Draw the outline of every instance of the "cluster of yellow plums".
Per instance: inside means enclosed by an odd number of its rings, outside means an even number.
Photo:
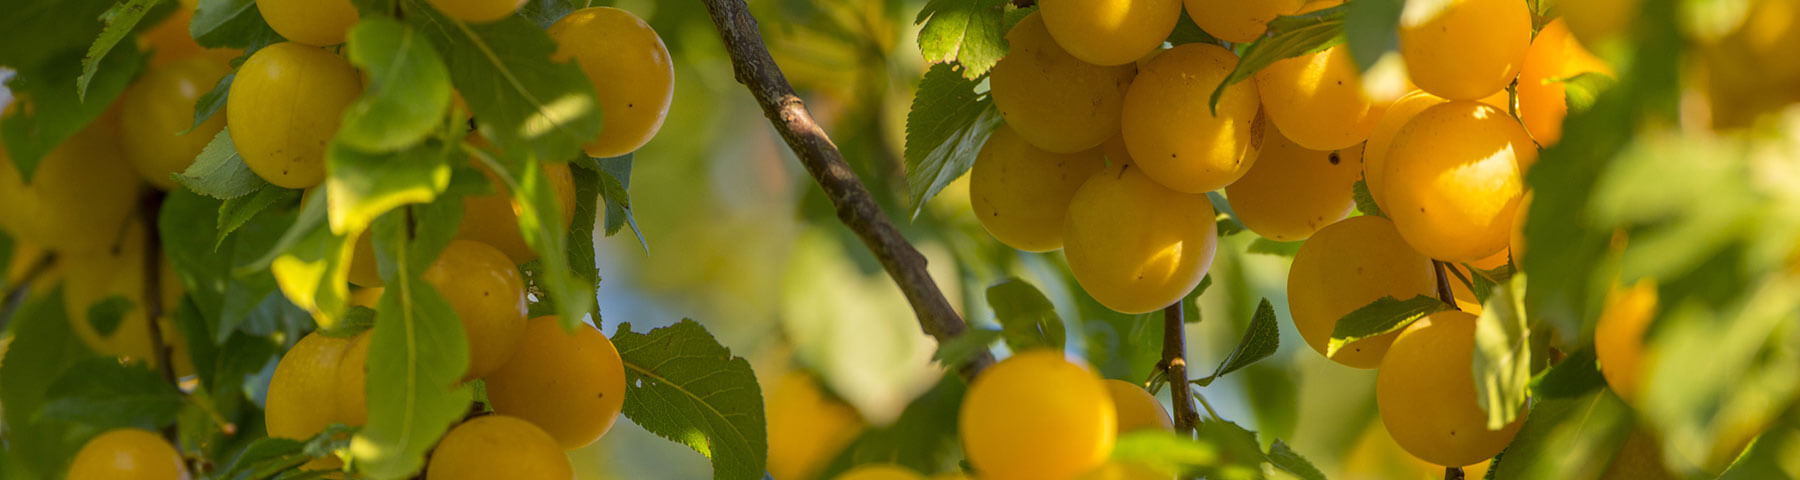
[[[195,102],[231,71],[228,61],[243,52],[200,47],[188,33],[196,2],[185,1],[174,14],[135,37],[154,53],[147,69],[102,117],[50,152],[27,184],[0,148],[0,228],[17,241],[6,284],[21,281],[42,257],[55,259],[33,277],[36,293],[61,284],[72,330],[96,353],[153,364],[160,358],[153,350],[144,298],[146,255],[145,228],[140,192],[180,188],[170,174],[182,172],[219,131],[229,129],[238,152],[252,171],[275,186],[314,190],[326,175],[324,154],[348,105],[362,93],[364,76],[329,46],[341,44],[359,16],[348,0],[258,0],[256,4],[267,23],[287,40],[256,51],[237,69],[224,112],[191,129]],[[469,366],[463,380],[485,380],[488,413],[456,425],[438,444],[427,468],[433,478],[571,478],[571,467],[561,452],[591,443],[611,428],[623,404],[625,387],[621,357],[606,337],[587,324],[568,331],[555,316],[527,319],[525,281],[517,266],[537,257],[519,234],[516,203],[489,171],[497,193],[464,197],[464,219],[454,239],[423,276],[457,312],[469,341]],[[582,147],[587,155],[599,157],[621,156],[642,146],[660,129],[672,98],[673,68],[663,41],[644,21],[624,10],[596,6],[572,12],[547,29],[559,46],[551,60],[574,63],[590,78],[605,113],[602,133]],[[349,336],[305,335],[284,354],[269,385],[265,413],[269,435],[306,440],[332,424],[361,425],[367,420],[366,390],[370,332]],[[188,474],[177,450],[152,432],[124,428],[97,436],[85,445],[69,470],[70,478],[183,478]],[[374,307],[384,290],[367,236],[358,241],[349,267],[355,305]],[[431,0],[428,4],[450,18],[469,23],[492,22],[514,14],[523,0]],[[567,163],[546,161],[543,167],[558,197],[565,226],[573,217],[574,187]],[[131,301],[117,325],[105,332],[89,321],[90,306],[115,295]],[[192,373],[182,340],[166,315],[156,320],[178,377]],[[171,311],[183,292],[166,256],[159,261],[163,311]],[[341,468],[335,456],[308,463],[306,469]],[[28,96],[6,106],[8,115],[34,108]]]
[[[1293,261],[1288,282],[1290,313],[1308,344],[1323,354],[1334,326],[1341,317],[1382,297],[1436,296],[1436,259],[1467,277],[1508,266],[1524,247],[1517,234],[1526,194],[1523,176],[1536,160],[1539,147],[1557,143],[1567,111],[1564,80],[1585,73],[1611,75],[1607,65],[1586,51],[1559,19],[1535,32],[1527,2],[1515,0],[1449,0],[1433,12],[1404,15],[1397,36],[1409,88],[1386,93],[1366,83],[1344,44],[1273,63],[1250,79],[1227,87],[1212,110],[1211,95],[1239,61],[1233,51],[1212,42],[1161,47],[1185,8],[1201,29],[1224,42],[1250,42],[1262,37],[1271,18],[1339,6],[1340,0],[1159,0],[1115,1],[1045,0],[1007,34],[1011,51],[991,70],[991,96],[1005,120],[978,155],[969,180],[972,208],[988,232],[1009,246],[1028,251],[1063,250],[1074,278],[1097,301],[1119,312],[1142,313],[1170,306],[1194,288],[1208,270],[1217,243],[1216,215],[1206,193],[1222,189],[1239,223],[1273,241],[1304,241]],[[1511,441],[1524,417],[1494,432],[1477,402],[1470,364],[1479,302],[1461,281],[1450,277],[1459,309],[1431,315],[1402,331],[1345,345],[1330,358],[1351,367],[1380,368],[1377,391],[1382,418],[1395,441],[1413,455],[1441,466],[1466,466],[1489,459]],[[1350,216],[1359,179],[1385,216]],[[994,465],[965,427],[971,459],[979,470]]]

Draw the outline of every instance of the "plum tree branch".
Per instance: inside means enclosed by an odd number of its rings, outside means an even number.
[[[950,304],[926,269],[927,259],[901,235],[845,161],[842,154],[814,119],[774,61],[761,37],[756,19],[750,14],[744,0],[703,0],[731,58],[736,80],[750,91],[774,127],[833,204],[839,220],[859,237],[902,291],[917,316],[922,330],[942,344],[964,333],[968,326]],[[984,351],[960,367],[963,374],[970,377],[993,361],[991,354]]]
[[[1440,300],[1448,305],[1450,309],[1461,311],[1455,300],[1453,291],[1450,284],[1447,269],[1445,262],[1433,259],[1432,260],[1435,272],[1436,284],[1436,292]]]
[[[1174,406],[1173,421],[1176,432],[1182,435],[1190,435],[1199,421],[1199,415],[1196,410],[1188,381],[1185,358],[1186,346],[1182,304],[1178,302],[1164,308],[1164,329],[1162,358],[1158,365],[1165,373],[1165,379],[1169,382],[1171,399]]]

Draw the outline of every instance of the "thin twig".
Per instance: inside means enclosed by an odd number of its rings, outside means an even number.
[[[1164,335],[1162,359],[1158,364],[1166,373],[1166,378],[1171,386],[1171,399],[1174,405],[1173,420],[1176,433],[1183,435],[1190,435],[1199,421],[1199,415],[1195,408],[1188,382],[1185,359],[1186,348],[1184,323],[1181,305],[1178,301],[1164,309]]]
[[[0,331],[5,331],[13,315],[22,304],[27,292],[35,281],[50,270],[56,262],[56,254],[52,251],[46,251],[38,256],[27,270],[17,281],[17,285],[10,285],[0,304]]]
[[[964,333],[967,326],[942,293],[926,269],[926,259],[900,234],[843,158],[842,154],[810,114],[771,56],[758,30],[758,25],[743,0],[703,0],[732,60],[736,80],[751,92],[775,128],[834,205],[838,219],[858,235],[902,291],[918,318],[922,330],[942,344]],[[970,377],[994,361],[990,353],[984,351],[961,367],[962,373]]]
[[[159,371],[171,386],[179,384],[173,365],[173,349],[163,336],[159,321],[163,314],[161,275],[162,248],[158,223],[158,216],[164,195],[160,190],[151,189],[139,201],[139,212],[144,234],[144,242],[142,254],[143,280],[143,303],[152,354]],[[175,427],[172,425],[163,429],[162,433],[172,444],[180,445]]]

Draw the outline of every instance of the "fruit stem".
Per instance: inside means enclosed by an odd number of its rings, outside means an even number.
[[[1451,288],[1447,274],[1445,262],[1433,259],[1432,261],[1435,271],[1436,285],[1436,289],[1439,299],[1448,305],[1450,309],[1460,311]]]
[[[946,298],[926,268],[926,259],[895,227],[851,168],[830,138],[809,112],[772,57],[744,0],[705,0],[705,6],[732,61],[735,79],[749,90],[772,125],[832,203],[839,220],[859,237],[904,294],[915,313],[922,330],[943,344],[965,334],[968,325]],[[958,369],[965,378],[971,378],[994,361],[990,351],[983,350]]]
[[[1185,326],[1181,304],[1177,302],[1164,309],[1164,334],[1162,358],[1158,365],[1166,372],[1165,378],[1171,387],[1170,393],[1174,408],[1173,423],[1177,433],[1183,435],[1191,435],[1199,419],[1188,383],[1185,359],[1186,346],[1185,337]]]
[[[1465,473],[1461,467],[1446,467],[1445,472],[1445,480],[1465,480]]]
[[[47,251],[38,256],[18,281],[17,285],[11,285],[4,296],[0,298],[0,331],[5,331],[13,315],[21,305],[30,286],[39,277],[47,273],[55,263],[57,257],[53,251]]]

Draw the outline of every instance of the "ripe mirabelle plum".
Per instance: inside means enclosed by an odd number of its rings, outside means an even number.
[[[349,30],[359,19],[359,14],[349,0],[256,0],[256,5],[267,24],[285,39],[299,43],[314,46],[326,46],[344,43]]]
[[[1186,9],[1196,25],[1212,36],[1234,43],[1249,43],[1263,36],[1268,22],[1281,15],[1294,14],[1306,3],[1302,0],[1185,0]]]
[[[1226,187],[1226,197],[1238,219],[1246,228],[1266,238],[1277,241],[1296,241],[1308,238],[1321,228],[1346,217],[1354,207],[1353,186],[1362,171],[1362,146],[1358,145],[1336,151],[1315,151],[1290,142],[1280,132],[1267,131],[1264,145],[1250,171],[1237,181]]]
[[[626,388],[622,359],[611,341],[590,325],[577,325],[573,331],[565,330],[556,316],[544,316],[529,320],[513,357],[501,368],[486,377],[488,399],[496,412],[525,419],[544,429],[565,449],[573,449],[592,443],[612,427],[622,409]]]
[[[483,243],[465,240],[453,240],[423,274],[423,280],[433,286],[457,314],[465,331],[469,348],[469,366],[462,379],[469,380],[482,377],[499,369],[513,355],[525,328],[527,308],[527,300],[523,275],[504,253]]]
[[[1100,466],[1110,454],[1116,437],[1117,421],[1112,398],[1101,379],[1083,362],[1069,360],[1061,350],[1047,349],[1020,352],[983,371],[971,384],[960,406],[959,433],[968,459],[984,480],[1069,479]]]
[[[1567,113],[1567,100],[1564,80],[1584,73],[1613,74],[1608,66],[1590,53],[1571,36],[1565,23],[1560,19],[1552,21],[1541,29],[1529,48],[1519,75],[1517,91],[1519,102],[1518,114],[1527,130],[1538,143],[1545,146],[1553,145],[1560,140],[1563,120]]]
[[[1448,0],[1443,2],[1428,2],[1409,6],[1402,16],[1399,32],[1400,50],[1410,78],[1418,87],[1435,95],[1452,100],[1477,100],[1505,88],[1519,73],[1532,36],[1531,14],[1526,3],[1512,0]]]
[[[1357,216],[1331,224],[1317,232],[1303,244],[1294,257],[1288,278],[1289,310],[1296,327],[1308,345],[1321,354],[1325,354],[1335,325],[1342,317],[1383,297],[1405,300],[1422,295],[1435,295],[1435,275],[1430,260],[1409,247],[1388,220],[1372,216]],[[1379,366],[1384,354],[1398,334],[1391,333],[1346,344],[1329,358],[1344,365],[1365,369]]]
[[[969,185],[972,209],[983,227],[1002,243],[1020,250],[1038,252],[1054,250],[1062,247],[1065,220],[1071,197],[1086,180],[1106,166],[1099,149],[1069,154],[1052,153],[1037,148],[1025,141],[1008,126],[1001,125],[989,138],[980,151],[971,170]]]
[[[1619,397],[1629,402],[1636,399],[1643,372],[1646,334],[1658,311],[1658,295],[1656,281],[1641,280],[1628,288],[1614,288],[1607,296],[1595,330],[1595,352],[1600,370],[1607,383]]]
[[[1216,215],[1206,195],[1175,192],[1153,181],[1139,169],[1126,164],[1107,168],[1089,179],[1072,198],[1065,230],[1065,252],[1070,271],[1082,288],[1100,303],[1119,312],[1134,314],[1158,310],[1179,300],[1198,285],[1211,266],[1217,241]]]
[[[343,58],[319,48],[289,42],[271,45],[253,54],[238,70],[228,94],[226,112],[228,128],[239,154],[254,173],[273,184],[287,188],[308,188],[321,182],[324,177],[324,157],[326,147],[339,128],[344,111],[361,93],[361,79],[356,70]]]
[[[921,475],[909,469],[894,465],[882,464],[870,464],[857,467],[835,476],[832,480],[924,480]]]
[[[187,480],[190,475],[179,452],[163,438],[152,432],[133,428],[123,428],[107,431],[87,441],[72,460],[67,476],[68,480],[116,480],[120,479],[143,480]]]
[[[481,168],[495,189],[494,193],[463,197],[464,219],[459,225],[455,238],[481,242],[502,251],[515,264],[523,264],[539,258],[537,252],[532,249],[523,237],[518,225],[519,204],[513,200],[509,189],[489,170]],[[565,228],[571,223],[575,213],[575,189],[569,165],[565,161],[540,164],[561,207],[560,215]]]
[[[1537,147],[1514,118],[1493,107],[1470,101],[1451,101],[1422,110],[1395,135],[1384,166],[1384,210],[1413,248],[1432,258],[1456,262],[1478,262],[1507,247],[1523,185],[1520,172],[1536,161]]]
[[[1340,44],[1319,52],[1276,61],[1255,75],[1257,90],[1266,115],[1273,125],[1292,142],[1308,149],[1323,151],[1343,149],[1366,141],[1392,100],[1380,101],[1369,97],[1364,91],[1360,69],[1351,58],[1348,45]]]
[[[1386,208],[1384,169],[1393,138],[1407,122],[1425,109],[1448,101],[1421,90],[1414,90],[1394,102],[1383,114],[1369,136],[1363,152],[1364,170],[1363,179],[1373,199],[1382,207]],[[1510,95],[1503,90],[1479,101],[1503,111],[1509,110]]]
[[[1040,13],[1031,13],[1007,33],[1011,51],[990,70],[990,84],[994,103],[1008,126],[1028,142],[1046,151],[1065,153],[1085,151],[1101,144],[1119,132],[1121,108],[1138,67],[1133,64],[1105,67],[1081,61],[1059,46],[1052,37]]]
[[[71,328],[84,343],[98,353],[144,361],[151,365],[158,365],[159,359],[151,344],[144,285],[145,275],[145,226],[135,218],[126,223],[123,233],[110,235],[118,241],[108,246],[91,250],[63,250],[64,277],[63,286],[65,308]],[[174,350],[171,355],[175,371],[179,374],[192,373],[192,367],[184,341],[172,328],[169,318],[182,294],[181,285],[165,257],[159,261],[162,315],[155,320],[165,340]],[[93,317],[94,308],[110,299],[126,301],[117,316],[103,319]],[[109,326],[95,323],[117,322]]]
[[[648,142],[664,124],[673,96],[673,69],[670,56],[661,38],[648,24],[628,11],[610,7],[589,7],[570,13],[551,26],[546,33],[560,45],[551,58],[559,62],[574,61],[593,83],[599,105],[603,113],[603,126],[597,137],[583,147],[588,156],[605,158],[620,156],[636,150]]]
[[[348,268],[348,281],[355,285],[363,287],[380,287],[384,285],[384,280],[379,276],[378,262],[372,242],[371,233],[365,230],[359,237],[353,246],[352,259]],[[375,308],[375,304],[371,302],[368,307]],[[465,206],[465,212],[469,210]]]
[[[337,421],[349,425],[363,425],[367,418],[367,367],[372,331],[364,331],[350,338],[350,342],[338,363],[336,375],[336,403]]]
[[[511,15],[524,4],[527,0],[429,0],[430,4],[448,17],[471,23],[488,23],[497,21]]]
[[[1404,479],[1421,480],[1442,478],[1445,472],[1444,467],[1421,460],[1409,454],[1395,444],[1378,422],[1372,422],[1358,438],[1340,463],[1339,472],[1328,478],[1344,480],[1373,480]],[[1464,467],[1465,479],[1483,479],[1491,461]]]
[[[1389,348],[1378,372],[1376,388],[1377,404],[1384,425],[1397,444],[1416,457],[1440,465],[1458,467],[1479,463],[1496,455],[1510,443],[1526,419],[1526,412],[1522,409],[1515,421],[1497,430],[1487,430],[1487,415],[1479,406],[1471,367],[1477,317],[1461,311],[1443,311],[1426,316],[1404,329]]]
[[[815,380],[805,372],[793,371],[781,376],[771,389],[767,390],[766,411],[768,446],[767,469],[775,478],[813,478],[846,446],[864,430],[864,424],[856,410],[850,406],[827,396]]]
[[[514,417],[496,414],[480,416],[457,425],[448,432],[432,451],[425,475],[434,480],[480,480],[506,478],[527,479],[574,479],[572,464],[561,447],[549,434],[530,422]]]
[[[1180,15],[1182,4],[1181,0],[1048,0],[1039,2],[1040,12],[1050,34],[1064,50],[1084,62],[1105,66],[1132,63],[1160,46],[1173,30]]]
[[[270,380],[264,410],[266,427],[270,437],[288,438],[305,441],[333,423],[345,422],[339,411],[341,395],[339,378],[340,366],[356,337],[329,337],[316,332],[304,336],[284,353]]]
[[[1219,101],[1216,117],[1208,107],[1212,91],[1236,65],[1238,58],[1223,47],[1202,43],[1178,45],[1153,57],[1131,86],[1125,97],[1121,127],[1125,142],[1133,160],[1149,177],[1173,190],[1189,193],[1202,193],[1221,188],[1237,180],[1250,169],[1262,140],[1263,130],[1255,82],[1241,82],[1228,88]]]
[[[0,147],[0,203],[6,213],[0,215],[0,228],[24,241],[66,251],[85,251],[105,247],[118,238],[120,230],[137,205],[138,178],[122,155],[117,142],[117,110],[103,115],[42,157],[29,183],[24,182],[8,154]],[[30,102],[26,97],[14,101],[14,106]]]
[[[151,185],[164,190],[174,189],[176,184],[169,174],[182,172],[225,125],[226,116],[216,114],[198,126],[193,126],[194,106],[199,97],[211,91],[218,80],[230,72],[227,66],[208,57],[191,56],[157,67],[152,67],[125,93],[122,101],[120,131],[125,156],[140,175]]]
[[[1165,431],[1173,431],[1173,425],[1171,416],[1159,400],[1137,384],[1115,379],[1109,379],[1104,382],[1115,406],[1117,425],[1116,431],[1120,435],[1141,430],[1159,429]]]

